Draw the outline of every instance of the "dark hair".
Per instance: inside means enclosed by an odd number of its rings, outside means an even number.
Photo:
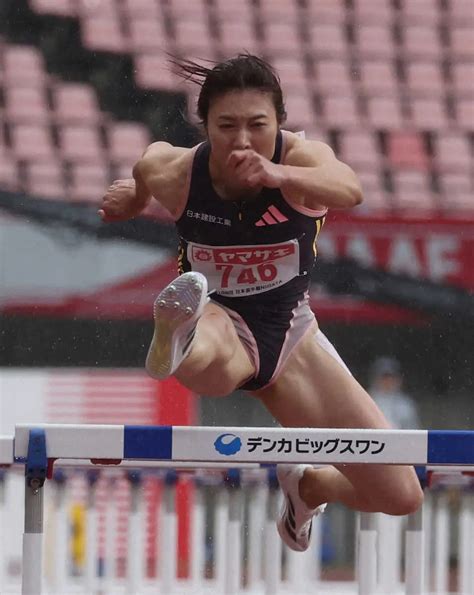
[[[215,65],[209,68],[190,60],[179,60],[172,57],[171,62],[176,68],[179,75],[185,79],[200,85],[201,89],[199,95],[197,105],[197,113],[202,122],[206,127],[211,100],[229,91],[236,90],[254,89],[271,93],[278,123],[281,124],[287,119],[279,77],[270,64],[255,55],[247,54],[238,54],[237,56],[218,63],[210,63]]]

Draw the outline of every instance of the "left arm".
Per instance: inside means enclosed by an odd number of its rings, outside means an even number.
[[[283,177],[280,188],[284,196],[290,200],[300,202],[305,206],[312,209],[317,209],[321,207],[340,208],[352,208],[362,202],[362,192],[358,179],[350,167],[337,159],[332,149],[327,145],[319,141],[298,140],[289,150],[285,158],[285,162],[282,166]]]

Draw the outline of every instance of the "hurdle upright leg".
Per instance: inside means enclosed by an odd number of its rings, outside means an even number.
[[[406,595],[422,595],[424,587],[424,545],[423,522],[423,510],[421,506],[417,511],[408,516],[408,524],[406,532],[405,553],[405,567]]]

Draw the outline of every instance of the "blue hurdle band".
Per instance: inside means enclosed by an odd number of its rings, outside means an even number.
[[[454,465],[474,465],[474,431],[436,430],[376,430],[289,428],[192,427],[186,426],[71,425],[54,424],[34,425],[23,424],[16,427],[14,456],[16,460],[24,460],[27,456],[30,430],[37,427],[45,430],[48,458],[79,459],[162,460],[166,461],[256,463],[299,463],[322,464],[351,463],[365,464]]]

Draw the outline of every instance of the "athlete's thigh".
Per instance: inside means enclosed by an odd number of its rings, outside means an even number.
[[[292,355],[275,384],[255,394],[283,426],[292,427],[360,428],[375,429],[387,429],[391,426],[373,400],[342,363],[334,349],[319,336],[317,341],[313,333],[308,333]],[[415,477],[412,469],[408,467],[379,465],[342,465],[338,467],[357,489],[373,493],[375,499],[388,498],[397,490],[403,490],[406,483],[411,484]]]

